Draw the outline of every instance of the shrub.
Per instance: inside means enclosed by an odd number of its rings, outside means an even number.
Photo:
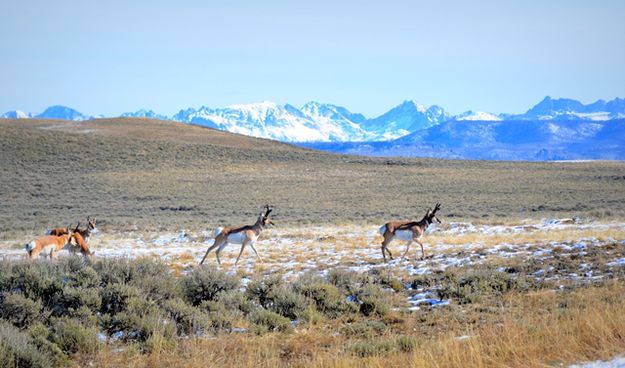
[[[61,350],[67,354],[81,353],[88,354],[94,353],[98,350],[97,330],[94,328],[88,328],[83,326],[79,321],[69,318],[64,317],[60,318],[56,318],[51,321],[51,325],[50,340],[57,345]]]
[[[248,298],[257,302],[264,308],[269,308],[273,302],[273,291],[277,288],[281,287],[284,283],[280,275],[271,275],[271,276],[261,279],[254,280],[249,283],[245,292]]]
[[[144,342],[153,337],[161,339],[170,339],[174,337],[176,333],[176,324],[172,321],[160,310],[152,306],[144,309],[142,313],[137,313],[131,310],[122,312],[108,318],[110,318],[105,329],[110,333],[115,333],[122,332],[122,340],[131,340]]]
[[[264,309],[258,309],[251,314],[248,318],[250,322],[254,324],[255,329],[254,329],[257,334],[261,334],[270,331],[287,331],[290,327],[290,320],[274,312]]]
[[[388,331],[388,328],[384,322],[378,321],[368,320],[363,321],[344,325],[341,330],[341,332],[349,336],[356,336],[369,338],[378,335],[380,335]]]
[[[389,311],[389,307],[385,299],[384,294],[380,287],[377,285],[373,285],[369,284],[360,289],[356,297],[360,305],[359,310],[363,315],[368,316],[375,314],[381,315],[385,315]]]
[[[116,283],[129,283],[135,276],[136,269],[132,266],[131,260],[125,259],[113,259],[103,258],[94,263],[94,268],[101,278],[102,285],[106,285]]]
[[[133,269],[133,276],[130,284],[143,291],[144,296],[152,300],[159,302],[163,300],[181,297],[180,289],[176,279],[172,274],[168,265],[160,260],[156,261],[150,258],[140,258],[132,263]]]
[[[300,280],[293,286],[297,291],[311,300],[319,311],[333,318],[343,313],[356,311],[356,307],[354,303],[347,302],[346,297],[342,295],[337,287],[331,284],[317,281],[315,280]],[[307,283],[307,281],[312,281],[312,283]]]
[[[438,279],[435,275],[431,274],[422,274],[424,275],[419,275],[415,276],[415,277],[411,283],[411,288],[416,289],[425,288],[423,289],[431,288],[437,285],[438,281]]]
[[[28,327],[33,322],[41,317],[42,305],[40,301],[34,301],[26,298],[19,294],[8,293],[10,294],[5,294],[0,297],[0,317],[11,323],[15,326],[22,329]]]
[[[455,299],[461,304],[475,303],[485,296],[499,296],[507,292],[514,291],[523,291],[528,289],[529,285],[525,278],[504,272],[500,272],[493,268],[483,269],[471,270],[468,274],[461,278],[452,273],[446,273],[442,281],[442,285],[438,291],[439,296],[446,299],[451,298]]]
[[[227,310],[234,314],[240,314],[247,315],[253,311],[257,306],[250,300],[246,298],[245,294],[236,290],[231,290],[229,291],[224,291],[217,294],[216,298],[217,302],[221,303]]]
[[[239,286],[239,280],[235,277],[211,267],[198,267],[182,278],[181,282],[184,295],[187,301],[194,305],[198,305],[205,300],[214,300],[219,293],[225,291],[233,290]]]
[[[272,302],[269,309],[279,314],[292,320],[299,319],[304,313],[309,304],[304,296],[293,291],[285,286],[281,286],[272,289],[269,297]]]
[[[114,283],[112,284],[108,284],[102,291],[102,298],[101,309],[103,313],[108,313],[113,314],[125,311],[128,307],[129,300],[133,298],[138,298],[141,296],[141,292],[135,287],[124,284]]]
[[[0,321],[0,367],[7,368],[18,368],[22,367],[43,368],[60,365],[59,359],[52,355],[48,355],[38,349],[31,339],[26,333],[19,330],[15,327],[3,321]]]
[[[418,345],[418,341],[414,336],[410,336],[405,335],[401,336],[396,339],[396,343],[399,351],[407,353],[413,352],[417,347]]]
[[[392,341],[384,340],[370,340],[368,341],[358,342],[351,345],[349,349],[352,353],[360,357],[379,356],[385,355],[392,351],[394,347]]]
[[[10,290],[11,288],[11,277],[12,269],[11,265],[12,263],[5,261],[0,261],[0,293],[6,292]]]
[[[403,290],[404,286],[400,280],[392,275],[392,274],[389,270],[371,269],[365,274],[363,274],[363,278],[366,283],[372,283],[381,285],[392,289],[397,292]]]
[[[232,328],[232,322],[238,312],[228,307],[220,301],[204,301],[200,304],[199,308],[207,313],[210,321],[210,325],[216,330],[223,329],[228,329]]]
[[[12,270],[12,274],[10,283],[11,285],[10,289],[23,294],[26,298],[34,300],[40,299],[46,305],[52,298],[55,295],[62,290],[63,285],[59,278],[55,278],[51,273],[50,265],[45,263],[37,263],[25,262],[16,264]]]
[[[328,278],[329,282],[338,288],[345,293],[349,295],[354,295],[358,287],[359,281],[359,275],[355,272],[342,269],[332,269],[328,274]]]
[[[50,359],[51,366],[65,366],[69,362],[68,358],[59,347],[59,346],[48,340],[49,332],[47,328],[40,322],[35,322],[28,330],[28,335],[30,336],[32,343],[37,349],[41,353]]]
[[[96,270],[91,267],[85,267],[71,273],[67,273],[64,278],[67,286],[75,287],[90,288],[95,288],[99,287],[101,283],[101,279]],[[64,257],[67,258],[78,258],[76,257]]]
[[[211,328],[211,322],[208,315],[199,309],[189,305],[180,299],[172,299],[163,302],[163,308],[176,324],[178,335],[186,335],[195,334],[200,335],[205,333]]]
[[[53,296],[50,302],[50,308],[54,316],[73,316],[84,315],[85,311],[89,311],[94,312],[100,309],[102,301],[99,290],[95,288],[71,287],[65,287]]]

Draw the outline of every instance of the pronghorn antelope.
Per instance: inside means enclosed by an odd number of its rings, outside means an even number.
[[[431,223],[435,220],[439,223],[442,223],[436,216],[436,212],[440,209],[440,205],[438,202],[432,211],[431,207],[421,220],[412,222],[404,221],[405,222],[396,221],[388,222],[379,229],[380,233],[384,238],[381,248],[384,260],[386,262],[386,251],[392,261],[393,258],[391,252],[387,247],[393,239],[398,239],[407,241],[407,246],[405,251],[402,256],[402,260],[405,257],[413,241],[419,244],[422,251],[422,255],[421,260],[425,257],[423,245],[419,240],[420,238]]]
[[[87,228],[83,230],[79,230],[80,223],[80,221],[76,227],[73,231],[74,233],[78,233],[81,235],[85,242],[88,242],[89,238],[92,233],[95,234],[99,232],[99,231],[96,227],[96,218],[92,219],[89,215],[87,218]]]
[[[209,253],[216,248],[216,257],[219,264],[220,264],[219,253],[229,244],[240,244],[241,248],[238,256],[235,262],[236,265],[245,247],[249,245],[262,263],[262,259],[258,254],[254,246],[254,244],[265,226],[274,224],[269,218],[269,214],[274,210],[268,205],[265,205],[265,212],[260,213],[255,224],[235,228],[231,227],[222,228],[222,227],[215,228],[215,240],[212,246],[209,247],[205,255],[200,263],[202,265]]]
[[[95,252],[91,252],[87,244],[87,243],[83,237],[80,232],[72,232],[70,237],[69,242],[75,248],[71,250],[73,251],[77,251],[79,247],[81,253],[85,256],[92,256],[96,253]]]
[[[31,260],[37,258],[42,253],[49,256],[51,258],[56,258],[57,252],[63,249],[71,249],[74,247],[70,243],[70,233],[59,236],[48,235],[37,238],[25,245],[25,248],[28,253],[28,255]]]
[[[79,229],[80,225],[80,221],[72,232],[70,239],[71,244],[79,248],[81,253],[86,256],[93,256],[96,252],[91,252],[87,244],[89,238],[92,233],[96,233],[99,231],[96,227],[96,218],[92,219],[89,215],[87,218],[87,228],[83,229],[84,230]]]

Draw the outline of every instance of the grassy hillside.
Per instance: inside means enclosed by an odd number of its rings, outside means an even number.
[[[483,219],[491,222],[513,218],[563,216],[623,217],[625,213],[625,162],[551,163],[531,163],[373,158],[334,155],[307,150],[276,142],[248,137],[180,123],[145,119],[124,119],[120,118],[74,122],[47,120],[0,120],[0,204],[0,231],[37,231],[52,226],[60,226],[90,215],[97,216],[105,227],[120,229],[138,227],[146,229],[207,228],[220,224],[251,222],[266,202],[274,205],[278,224],[304,224],[380,222],[392,218],[416,218],[437,201],[443,204],[442,219]]]

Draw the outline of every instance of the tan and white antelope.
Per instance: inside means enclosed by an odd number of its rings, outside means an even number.
[[[381,235],[384,237],[381,248],[384,260],[386,263],[386,251],[392,261],[392,255],[387,246],[395,239],[407,241],[407,246],[405,251],[402,256],[402,260],[404,259],[413,241],[420,245],[422,252],[422,260],[425,256],[423,245],[419,239],[424,233],[430,224],[435,220],[439,223],[442,223],[436,216],[436,212],[440,209],[440,205],[438,202],[432,211],[431,207],[420,221],[396,221],[388,222],[379,229]]]
[[[73,231],[74,233],[78,233],[81,235],[85,242],[88,242],[91,234],[95,234],[99,232],[99,231],[96,227],[97,218],[91,218],[89,215],[87,218],[87,226],[84,230],[79,229],[80,225],[80,221],[76,227]]]
[[[71,249],[75,247],[70,243],[70,233],[58,236],[52,235],[41,236],[26,244],[25,248],[28,253],[28,257],[32,260],[37,258],[41,254],[49,256],[51,258],[56,258],[58,252],[63,249],[73,250]]]
[[[75,248],[71,249],[74,253],[75,252],[79,250],[84,256],[92,256],[96,253],[95,252],[91,252],[88,246],[86,241],[83,237],[80,232],[72,232],[70,236],[69,243]]]
[[[229,244],[240,244],[241,248],[238,256],[235,262],[236,265],[245,247],[249,245],[262,263],[262,259],[254,247],[254,244],[264,228],[268,225],[273,225],[273,222],[268,218],[273,209],[268,205],[265,206],[265,211],[260,213],[255,224],[238,227],[219,227],[215,229],[215,240],[212,246],[209,247],[205,255],[200,263],[202,265],[209,253],[216,248],[216,257],[219,264],[220,264],[219,253]]]
[[[92,233],[94,234],[98,232],[96,225],[97,219],[89,216],[87,218],[87,227],[84,229],[80,229],[80,221],[72,232],[70,239],[71,244],[76,247],[75,251],[79,249],[81,253],[85,256],[93,256],[96,252],[91,252],[89,248],[87,243]]]

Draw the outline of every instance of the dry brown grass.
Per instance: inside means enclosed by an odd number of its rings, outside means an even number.
[[[224,334],[212,339],[194,339],[183,342],[173,349],[165,349],[146,355],[132,349],[117,352],[115,346],[106,347],[90,362],[99,367],[172,367],[176,366],[193,367],[217,366],[256,367],[383,367],[396,366],[419,367],[546,367],[582,361],[608,358],[625,350],[625,304],[621,303],[625,287],[620,283],[610,283],[599,287],[585,288],[570,292],[557,292],[546,290],[506,296],[494,312],[475,315],[477,309],[461,311],[456,308],[441,309],[429,315],[425,330],[411,327],[419,324],[418,317],[395,315],[386,318],[387,325],[392,327],[390,331],[376,337],[364,338],[350,337],[339,333],[338,327],[325,324],[308,326],[289,334],[272,334],[261,336],[242,334]],[[384,346],[384,341],[390,342],[392,349],[366,356],[355,355],[353,348],[357,344],[368,344]],[[413,351],[404,352],[397,348],[400,336],[410,336],[415,343]]]
[[[543,243],[551,242],[568,243],[577,241],[583,239],[593,238],[603,242],[612,239],[625,239],[625,229],[612,227],[607,229],[595,228],[589,228],[581,229],[577,228],[517,233],[491,234],[485,234],[478,232],[451,235],[447,234],[432,234],[424,237],[423,241],[432,244],[458,245],[469,244],[479,244],[487,247],[499,244],[509,244],[513,245]]]
[[[261,206],[266,202],[274,203],[277,226],[323,224],[382,223],[391,219],[410,219],[418,217],[437,200],[443,203],[442,218],[446,221],[466,219],[472,222],[505,222],[511,219],[574,216],[625,218],[625,187],[619,178],[625,176],[625,164],[620,162],[554,163],[535,163],[373,158],[335,155],[307,150],[272,141],[256,139],[178,123],[138,119],[101,119],[85,122],[0,120],[0,182],[3,210],[0,214],[0,232],[39,233],[44,229],[82,220],[89,214],[97,216],[104,230],[121,230],[202,229],[253,222]]]

